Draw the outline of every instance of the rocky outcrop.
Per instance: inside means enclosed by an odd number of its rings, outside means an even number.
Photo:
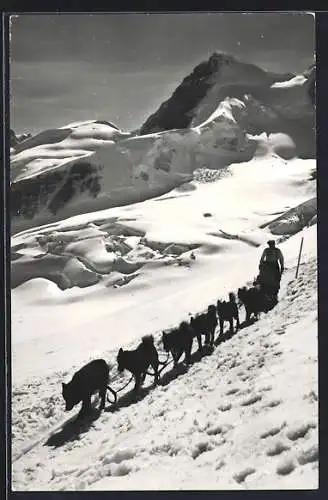
[[[316,223],[317,209],[317,199],[314,197],[287,211],[282,215],[267,224],[262,225],[261,228],[267,227],[273,235],[287,235],[289,236],[295,234],[300,231],[305,227]]]
[[[20,144],[28,139],[33,136],[29,133],[25,133],[18,135],[16,135],[14,131],[11,128],[10,131],[10,139],[9,137],[10,143],[10,147],[16,149]]]
[[[191,123],[195,115],[194,111],[205,98],[210,90],[216,85],[221,86],[216,97],[216,105],[226,97],[234,95],[236,97],[244,93],[255,85],[264,85],[268,86],[272,83],[273,79],[268,73],[254,65],[243,63],[238,61],[232,56],[226,54],[214,53],[208,60],[203,62],[196,66],[192,73],[185,78],[177,88],[169,99],[161,105],[159,109],[147,119],[140,129],[140,134],[145,134],[163,130],[187,128]]]
[[[233,108],[232,113],[238,124],[243,131],[251,134],[270,133],[284,133],[290,136],[295,143],[298,156],[307,158],[315,156],[315,123],[314,110],[315,88],[315,64],[306,70],[303,75],[271,73],[263,70],[255,65],[244,63],[229,55],[214,53],[209,59],[196,67],[191,74],[187,76],[177,88],[169,99],[162,104],[158,110],[149,117],[140,129],[140,134],[144,134],[176,128],[185,128],[198,126],[207,119],[226,98],[235,98],[245,105]]]

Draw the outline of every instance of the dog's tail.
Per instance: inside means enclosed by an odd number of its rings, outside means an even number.
[[[147,348],[154,346],[154,339],[153,335],[147,335],[142,337],[142,345]]]

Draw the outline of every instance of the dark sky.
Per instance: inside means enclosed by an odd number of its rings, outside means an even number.
[[[231,53],[245,61],[252,62],[267,70],[301,72],[312,62],[315,48],[314,35],[315,28],[313,14],[246,14],[234,13],[212,14],[92,14],[21,15],[11,21],[11,126],[17,132],[29,131],[36,132],[42,129],[62,126],[71,121],[89,119],[108,119],[124,129],[134,129],[168,97],[185,76],[200,62],[209,57],[214,50]]]

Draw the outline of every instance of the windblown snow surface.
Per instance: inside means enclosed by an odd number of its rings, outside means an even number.
[[[203,169],[194,172],[193,180],[159,197],[142,202],[76,216],[16,234],[12,238],[12,484],[14,490],[60,490],[299,489],[318,488],[317,287],[315,180],[311,174],[315,168],[315,160],[285,160],[270,151],[245,163],[232,164],[221,172]],[[79,408],[65,414],[60,382],[67,381],[86,362],[97,357],[104,357],[111,366],[111,386],[119,390],[131,375],[117,373],[116,357],[119,346],[134,348],[145,334],[154,333],[161,360],[166,357],[161,344],[161,330],[175,325],[241,286],[253,281],[264,244],[274,232],[286,259],[279,304],[271,311],[224,342],[218,341],[214,352],[200,357],[193,346],[194,363],[187,371],[182,364],[175,369],[169,364],[161,374],[161,383],[155,388],[149,375],[137,400],[131,395],[132,383],[121,393],[115,409],[109,402],[101,415],[96,411],[81,423],[73,422]],[[305,239],[299,277],[294,279],[301,236]],[[241,322],[246,312],[240,308]]]

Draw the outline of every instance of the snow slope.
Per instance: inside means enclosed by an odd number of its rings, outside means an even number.
[[[280,82],[276,82],[270,86],[272,87],[270,88],[289,88],[297,86],[303,86],[304,84],[307,80],[304,75],[297,75],[289,80]]]
[[[257,141],[242,133],[237,123],[225,118],[223,120],[216,118],[212,123],[195,129],[174,131],[143,136],[127,138],[109,125],[96,123],[78,125],[74,128],[68,126],[36,136],[34,145],[12,155],[11,162],[12,183],[11,188],[11,196],[12,232],[16,233],[29,227],[52,222],[78,214],[138,202],[164,193],[192,178],[193,171],[197,168],[202,167],[221,169],[234,162],[249,161],[257,148]]]
[[[249,281],[256,275],[260,254],[272,228],[284,239],[314,219],[317,206],[306,202],[315,196],[314,161],[297,159],[286,161],[272,154],[244,164],[231,165],[222,177],[209,176],[207,170],[200,170],[194,181],[158,198],[135,204],[81,215],[59,222],[27,230],[12,237],[12,369],[13,391],[12,395],[13,483],[15,489],[154,488],[141,470],[151,467],[157,488],[168,488],[162,474],[171,473],[170,488],[239,488],[245,485],[232,477],[251,463],[258,473],[252,487],[294,487],[316,487],[317,476],[312,464],[296,466],[307,454],[306,441],[299,440],[282,458],[291,456],[297,470],[290,475],[276,474],[279,458],[270,459],[270,466],[263,465],[268,455],[262,450],[273,441],[260,440],[255,456],[249,451],[253,445],[250,418],[253,407],[237,403],[237,393],[232,399],[241,410],[229,417],[230,425],[238,425],[238,440],[233,429],[225,429],[217,444],[216,437],[204,438],[213,431],[196,431],[199,411],[209,430],[221,415],[220,405],[228,404],[225,387],[236,382],[237,373],[224,369],[216,383],[213,377],[222,348],[228,359],[240,356],[245,329],[227,343],[220,345],[213,355],[190,369],[187,385],[183,376],[166,386],[157,388],[136,405],[130,406],[130,395],[123,396],[119,412],[103,414],[95,423],[86,423],[87,433],[75,440],[77,430],[72,422],[60,429],[65,419],[60,391],[62,380],[69,380],[76,369],[94,357],[105,357],[112,367],[113,384],[119,388],[128,377],[118,377],[115,360],[118,348],[123,345],[135,346],[143,334],[154,333],[161,352],[160,331],[174,325]],[[280,393],[284,405],[263,410],[254,428],[267,425],[280,409],[291,414],[281,436],[297,423],[291,409],[299,405],[309,422],[316,419],[316,406],[302,397],[316,388],[315,363],[302,371],[300,365],[308,362],[304,354],[286,355],[300,336],[298,329],[291,345],[281,349],[286,359],[277,357],[265,346],[260,351],[275,374],[275,385],[271,381],[273,400]],[[259,393],[262,376],[257,375],[257,342],[286,324],[285,317],[293,318],[291,311],[295,299],[295,322],[312,319],[316,308],[315,283],[316,224],[305,231],[303,263],[309,262],[309,293],[303,284],[295,298],[286,291],[287,281],[292,278],[291,271],[286,272],[282,294],[286,297],[261,323],[246,330],[254,337],[253,368],[249,369],[251,385],[244,381],[241,397]],[[299,232],[281,244],[287,267],[294,272],[300,238]],[[290,403],[285,376],[292,370],[300,370],[299,378],[309,390],[303,394],[289,387],[294,399]],[[231,433],[218,463],[215,450],[227,431]],[[246,441],[244,459],[232,453],[239,438]],[[233,456],[224,474],[213,472],[213,468]],[[205,406],[204,394],[195,390],[204,385],[212,394]],[[316,431],[309,428],[309,445],[315,446]],[[43,447],[44,442],[57,427],[51,442],[55,448]],[[315,352],[316,342],[314,337],[306,341],[307,348]],[[261,391],[260,405],[266,405],[266,393]],[[145,427],[147,436],[143,446],[139,440]],[[279,232],[278,216],[282,215],[283,230]],[[125,440],[129,435],[133,441],[132,451]],[[304,335],[315,330],[315,322],[310,329],[304,327]],[[177,476],[171,467],[182,470]],[[174,442],[178,443],[176,451],[171,451]],[[108,438],[108,427],[114,429]],[[105,478],[110,473],[110,486]]]
[[[253,324],[240,330],[236,335],[217,346],[213,354],[197,360],[186,373],[181,367],[175,371],[169,367],[163,372],[161,385],[153,389],[147,376],[145,387],[137,403],[126,389],[115,410],[110,406],[100,415],[96,412],[82,423],[66,422],[59,390],[63,376],[71,377],[74,367],[64,372],[60,369],[44,377],[28,378],[13,387],[13,490],[61,490],[218,489],[313,489],[318,487],[317,356],[316,225],[305,231],[304,253],[298,280],[294,278],[295,260],[300,240],[299,233],[280,245],[286,257],[287,270],[283,277],[280,302],[276,308]],[[202,291],[206,293],[209,281],[205,277],[202,283],[188,291],[199,299]],[[112,372],[112,387],[119,388],[129,376],[119,377],[114,366]],[[154,297],[155,308],[148,305],[148,313],[161,314],[160,301]],[[34,436],[36,440],[24,450],[24,435]],[[110,349],[100,354],[113,363],[115,353]],[[144,312],[134,308],[135,317]],[[250,261],[244,259],[244,266],[250,267]],[[173,294],[171,303],[178,298]]]
[[[203,266],[220,265],[221,261],[239,258],[241,253],[249,251],[265,242],[271,227],[275,234],[292,234],[302,228],[316,214],[316,204],[312,204],[305,218],[300,218],[294,227],[289,226],[289,214],[285,217],[285,229],[279,232],[284,223],[274,222],[277,216],[314,197],[316,189],[315,180],[310,176],[316,163],[312,160],[283,160],[273,154],[249,162],[231,165],[216,181],[205,183],[194,181],[184,185],[168,194],[142,203],[82,215],[40,228],[30,229],[12,238],[12,251],[13,255],[11,277],[13,288],[32,278],[45,278],[53,280],[63,289],[76,285],[84,286],[99,282],[114,273],[122,273],[115,278],[120,279],[133,273],[134,286],[143,281],[144,273],[151,276],[162,272],[166,274],[173,257],[188,255],[192,249],[197,248],[196,255],[205,255],[204,260],[196,263],[194,272],[204,273]],[[171,244],[180,245],[172,249]]]
[[[268,74],[256,66],[237,63],[229,57],[216,55],[194,70],[188,100],[183,101],[184,88],[176,93],[187,109],[178,108],[185,128],[159,123],[139,136],[124,132],[110,122],[76,122],[15,142],[11,155],[11,224],[12,414],[13,489],[18,490],[316,488],[318,483],[316,293],[316,164],[310,147],[314,139],[312,102],[307,92],[314,91],[315,68],[301,76]],[[111,384],[117,389],[128,380],[128,374],[117,374],[116,357],[119,346],[135,347],[143,335],[153,333],[162,359],[161,331],[202,310],[231,291],[253,280],[265,242],[274,235],[287,259],[279,304],[275,309],[216,348],[212,356],[196,356],[190,370],[166,368],[161,385],[152,389],[148,378],[139,401],[134,401],[127,387],[115,410],[110,406],[100,415],[96,413],[80,425],[73,421],[77,411],[65,414],[60,385],[88,360],[103,356],[111,365]],[[304,235],[304,251],[299,280],[293,280],[301,236]]]

